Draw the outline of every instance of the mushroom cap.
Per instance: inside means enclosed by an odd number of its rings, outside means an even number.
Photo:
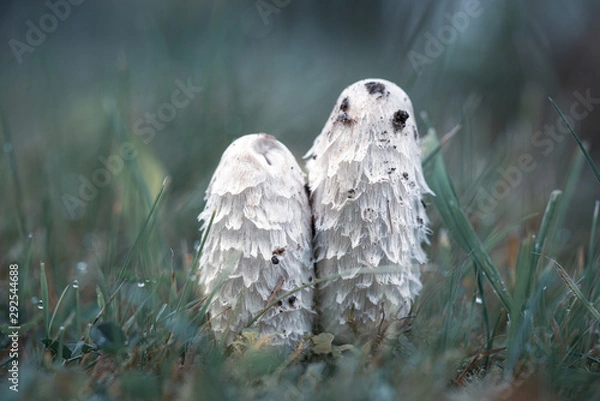
[[[199,284],[204,293],[216,292],[208,309],[212,331],[222,343],[229,344],[271,302],[280,296],[308,282],[313,275],[311,236],[311,214],[305,187],[305,176],[290,151],[272,136],[262,133],[246,135],[236,140],[225,150],[207,189],[205,207],[199,216],[205,230],[214,212],[215,216],[200,259]],[[283,300],[280,305],[270,308],[254,326],[261,337],[270,336],[271,344],[292,346],[312,328],[312,289],[306,288]]]
[[[412,104],[407,94],[394,83],[380,79],[365,79],[351,85],[341,93],[325,126],[306,155],[315,231],[314,243],[317,275],[322,277],[341,273],[342,279],[325,283],[318,291],[322,326],[343,341],[350,341],[356,337],[371,337],[383,318],[389,323],[407,315],[414,298],[421,289],[419,264],[427,260],[421,244],[427,241],[427,218],[421,198],[424,193],[431,193],[423,176],[420,157],[419,138]],[[390,272],[355,275],[359,269],[385,268]]]

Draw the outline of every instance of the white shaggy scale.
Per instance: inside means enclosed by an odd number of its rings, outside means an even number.
[[[199,216],[205,230],[214,209],[216,214],[200,260],[200,284],[206,294],[217,291],[209,307],[210,325],[219,341],[228,344],[272,301],[289,291],[306,283],[314,277],[311,259],[311,214],[305,187],[305,176],[290,151],[272,136],[265,134],[250,134],[237,139],[225,151],[207,189],[205,209]],[[253,327],[258,329],[260,337],[268,335],[271,344],[292,346],[311,330],[314,313],[312,309],[312,290],[307,288],[288,297],[268,311]],[[231,256],[237,253],[242,257],[231,266]]]
[[[408,314],[412,302],[421,288],[419,265],[427,260],[421,244],[426,241],[428,219],[421,198],[424,193],[431,193],[423,177],[417,129],[412,105],[407,93],[391,82],[379,79],[368,79],[357,82],[345,89],[339,97],[328,121],[306,156],[315,232],[316,273],[320,278],[339,273],[343,275],[342,279],[327,282],[320,286],[318,297],[321,324],[324,330],[335,335],[338,341],[368,340],[373,338]],[[394,273],[354,274],[357,269],[391,268]]]

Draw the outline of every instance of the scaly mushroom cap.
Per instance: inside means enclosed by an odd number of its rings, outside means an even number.
[[[428,219],[421,198],[424,193],[431,193],[423,177],[420,156],[419,139],[412,105],[407,93],[391,82],[380,79],[366,79],[351,85],[342,92],[325,126],[306,156],[315,232],[316,273],[320,277],[341,273],[344,278],[323,284],[319,290],[318,301],[323,329],[336,335],[338,341],[352,341],[359,338],[372,339],[383,329],[407,315],[412,301],[421,289],[419,264],[426,262],[426,255],[421,246],[426,241]],[[392,268],[393,273],[355,275],[357,269]]]
[[[290,151],[272,136],[265,134],[250,134],[237,139],[225,151],[207,189],[205,209],[199,216],[205,230],[213,212],[217,210],[200,261],[200,285],[207,294],[216,291],[209,308],[210,325],[218,340],[229,345],[238,333],[272,301],[289,291],[312,280],[313,270],[311,259],[311,216],[305,186],[305,176]],[[308,288],[288,297],[272,308],[255,324],[260,336],[270,335],[271,344],[293,346],[304,334],[310,332],[312,324],[312,290]]]

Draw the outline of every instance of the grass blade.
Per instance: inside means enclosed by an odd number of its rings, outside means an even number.
[[[550,256],[555,256],[559,248],[558,244],[557,231],[562,227],[570,207],[571,201],[579,189],[578,186],[578,181],[585,163],[585,159],[583,155],[579,150],[575,150],[574,154],[570,163],[564,187],[562,198],[556,212],[557,214],[555,223],[551,229],[546,247]]]
[[[592,228],[591,229],[588,253],[586,268],[591,269],[595,255],[596,238],[597,238],[598,223],[600,212],[600,199],[595,202],[594,214],[593,212]]]
[[[40,278],[42,302],[44,323],[46,337],[49,338],[50,336],[50,326],[49,303],[49,292],[48,283],[45,266],[45,262],[40,262]]]
[[[191,267],[193,273],[199,269],[199,260],[206,241],[214,220],[216,214],[216,210],[214,210],[211,216],[205,231],[204,231],[202,239],[194,257]],[[184,302],[187,302],[187,298],[189,291],[189,287],[192,282],[188,276],[186,279],[175,309],[179,310]]]
[[[242,256],[242,252],[238,251],[232,251],[230,256],[228,254],[228,259],[225,263],[225,268],[214,290],[209,294],[201,308],[198,314],[201,318],[204,322],[208,309],[208,308],[214,297],[219,290],[226,279],[229,278],[230,273],[239,262]]]
[[[450,233],[464,251],[470,254],[486,276],[494,290],[509,313],[513,305],[512,297],[507,290],[505,285],[499,273],[461,208],[442,155],[438,153],[434,158],[429,184],[435,193],[434,202],[444,222],[448,228]],[[431,129],[427,136],[432,135],[432,139],[437,140],[437,135],[434,129]]]
[[[596,166],[592,158],[583,143],[575,132],[562,112],[558,106],[550,96],[549,100],[567,127],[578,144],[588,163],[592,169],[595,175],[600,183],[600,172]]]
[[[535,243],[535,251],[538,255],[538,259],[536,259],[534,264],[537,265],[537,260],[539,260],[539,255],[542,251],[546,238],[547,237],[551,227],[555,222],[557,215],[557,206],[562,196],[562,191],[556,190],[551,193],[549,202],[548,202],[542,221],[539,233]]]
[[[269,309],[290,296],[306,288],[312,287],[325,282],[338,280],[348,276],[344,274],[337,273],[317,279],[311,281],[300,286],[296,287],[274,299],[266,305],[264,309],[250,320],[246,327],[249,328],[263,316]],[[369,274],[393,274],[398,272],[397,267],[392,265],[384,266],[376,268],[361,268],[356,270],[352,269],[347,269],[352,271],[354,276]],[[216,290],[211,293],[211,298],[216,291]],[[209,303],[208,300],[205,305],[207,307]]]
[[[514,301],[513,312],[510,322],[507,345],[507,358],[504,370],[504,378],[510,378],[527,345],[534,319],[535,308],[532,304],[532,295],[535,285],[538,263],[551,227],[555,225],[557,216],[557,207],[561,198],[562,192],[556,189],[550,196],[541,224],[537,238],[529,238],[522,242],[517,258],[515,288],[513,293]]]
[[[81,319],[81,315],[80,292],[79,283],[76,281],[71,285],[73,285],[75,292],[75,308],[76,330],[76,334],[78,338],[80,338],[82,334],[81,329],[82,320]]]
[[[61,294],[56,304],[49,323],[48,334],[51,330],[61,304],[68,291],[72,284],[68,284],[64,289]]]
[[[135,251],[138,247],[145,232],[157,210],[160,203],[163,198],[167,188],[170,182],[170,178],[166,177],[163,182],[162,187],[157,196],[144,223],[135,240],[134,243],[129,251],[121,269],[118,276],[118,280],[119,282],[123,280],[126,271],[130,264]]]
[[[440,140],[439,143],[432,144],[425,140],[422,142],[423,146],[422,153],[422,163],[423,167],[427,167],[433,161],[435,156],[439,153],[462,128],[460,125],[457,125]],[[424,137],[428,138],[429,136]]]
[[[483,325],[484,332],[486,339],[486,351],[490,351],[492,347],[493,341],[493,337],[490,332],[489,311],[485,295],[483,282],[481,273],[477,268],[476,275],[477,291],[481,300],[482,321]]]
[[[203,237],[196,253],[194,259],[192,263],[192,268],[193,270],[196,265],[199,269],[199,267],[198,263],[207,239],[209,233],[216,215],[216,208],[212,213],[206,229],[204,233],[203,232]]]
[[[575,282],[558,262],[553,259],[549,259],[552,261],[561,277],[566,284],[576,297],[590,313],[596,320],[600,321],[600,313],[584,295],[579,288]]]
[[[534,263],[534,253],[537,243],[528,237],[521,245],[517,259],[515,287],[513,294],[514,298],[513,312],[511,316],[510,321],[507,343],[507,357],[504,369],[504,377],[508,379],[512,376],[516,365],[522,354],[527,342],[527,337],[530,327],[531,318],[527,319],[526,313],[536,270],[536,266]]]
[[[139,314],[144,313],[145,307],[148,302],[154,298],[160,286],[156,284],[148,296],[138,305],[136,309],[127,320],[125,319],[126,315],[124,313],[123,321],[121,322],[121,326],[124,332],[128,332],[135,322],[135,320]],[[164,273],[159,280],[157,280],[158,283],[162,282],[164,277]]]
[[[23,283],[29,283],[30,273],[30,268],[31,260],[33,249],[33,235],[28,233],[27,242],[24,254],[24,260],[20,281]],[[31,286],[24,285],[20,286],[20,291],[22,291],[23,297],[25,299],[31,299],[32,294]]]
[[[589,243],[587,259],[584,271],[583,280],[583,291],[586,296],[591,297],[594,288],[595,280],[594,262],[596,255],[596,249],[598,225],[600,210],[600,200],[597,200],[595,204]]]
[[[5,152],[8,154],[8,163],[11,176],[15,190],[15,201],[21,236],[24,237],[27,232],[27,226],[26,217],[24,209],[25,204],[21,182],[19,174],[17,161],[15,155],[13,141],[3,112],[0,108],[0,129],[3,133],[4,141],[3,147]]]

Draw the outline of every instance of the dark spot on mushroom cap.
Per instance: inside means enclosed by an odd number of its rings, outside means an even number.
[[[343,111],[347,111],[349,107],[349,104],[348,97],[347,97],[343,99],[340,106],[340,110]]]
[[[345,125],[352,125],[355,121],[349,117],[347,113],[345,112],[341,114],[340,114],[337,119],[336,121],[341,122]]]
[[[348,193],[347,198],[349,199],[353,199],[356,191],[354,190],[356,189],[352,188],[348,190]]]
[[[277,247],[272,251],[272,255],[278,255],[280,256],[284,254],[286,249],[285,248],[287,247]]]
[[[313,281],[313,277],[311,275],[309,278],[309,282],[312,282]]]
[[[365,84],[365,85],[367,89],[368,93],[372,95],[378,93],[382,95],[385,95],[385,85],[379,82],[372,81]]]
[[[402,175],[404,179],[408,179],[409,178],[409,174],[406,172],[405,171]]]
[[[424,223],[422,218],[418,217],[417,218],[416,220],[419,225],[423,225],[423,223]]]
[[[283,304],[282,300],[279,300],[276,305],[278,306],[282,306]]]
[[[290,306],[294,306],[294,304],[297,298],[295,298],[297,297],[293,295],[288,299],[288,303]]]
[[[278,264],[279,262],[279,258],[278,260],[277,256],[273,255],[271,259],[271,262],[274,264]]]
[[[427,207],[424,201],[422,200],[420,201],[422,206],[423,206],[424,209],[428,208]]]
[[[380,145],[387,144],[390,142],[390,136],[387,130],[385,130],[379,131],[379,130],[375,132],[375,136],[376,138],[380,143]]]
[[[406,126],[406,122],[409,117],[410,117],[408,113],[404,110],[399,110],[394,113],[392,120],[392,124],[394,128],[394,131],[397,132],[401,130]]]

